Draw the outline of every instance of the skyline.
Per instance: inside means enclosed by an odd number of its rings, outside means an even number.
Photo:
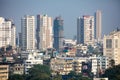
[[[82,17],[84,15],[90,15],[94,16],[94,14],[97,10],[101,10],[102,14],[102,37],[104,33],[106,35],[114,29],[115,29],[120,26],[120,15],[119,17],[120,12],[119,5],[120,1],[119,0],[113,1],[115,0],[103,0],[99,1],[93,0],[89,1],[89,0],[84,1],[80,0],[72,0],[68,2],[69,1],[61,0],[58,1],[54,0],[51,1],[47,0],[34,0],[36,1],[30,0],[22,0],[18,1],[14,0],[0,0],[0,15],[1,17],[13,19],[14,24],[15,23],[17,30],[17,32],[20,32],[21,28],[21,18],[25,15],[32,15],[36,18],[38,14],[46,14],[54,19],[58,16],[61,15],[61,16],[64,21],[64,34],[65,38],[73,38],[74,35],[77,35],[77,19],[78,17]]]

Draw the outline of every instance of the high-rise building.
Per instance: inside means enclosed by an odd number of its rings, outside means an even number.
[[[81,19],[80,16],[77,20],[77,44],[82,44],[93,45],[94,43],[94,16],[84,15]]]
[[[101,15],[102,15],[100,10],[98,10],[95,14],[95,40],[96,38],[98,42],[99,41],[101,40],[101,34],[102,36],[101,32],[102,34],[102,28],[101,30],[102,26],[102,24],[101,17],[102,19]]]
[[[11,45],[12,47],[16,47],[16,29],[15,25],[14,25],[12,20],[6,19],[2,17],[0,17],[0,47],[7,46],[7,45]]]
[[[18,37],[19,41],[18,39],[19,47],[22,47],[22,33],[18,33]]]
[[[33,16],[25,15],[21,20],[21,25],[22,39],[22,50],[31,50],[35,49],[35,17]]]
[[[14,47],[16,47],[16,26],[13,24],[12,23],[11,30],[11,45]]]
[[[53,48],[53,27],[52,18],[47,16],[48,15],[37,15],[37,26],[36,33],[37,31],[36,37],[37,35],[37,49],[42,49],[43,50],[49,48]]]
[[[56,50],[59,51],[63,48],[63,38],[64,40],[63,31],[64,31],[63,26],[63,18],[62,20],[61,16],[57,17],[56,17],[54,21],[54,44],[53,45]]]
[[[116,65],[120,64],[120,30],[116,30],[118,31],[114,31],[109,34],[110,35],[105,35],[103,41],[103,49],[104,53],[103,51],[104,56],[110,57],[109,58],[110,60],[114,60],[115,61],[115,65]]]

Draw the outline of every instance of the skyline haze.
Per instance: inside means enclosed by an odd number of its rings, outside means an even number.
[[[13,23],[14,22],[16,26],[17,32],[20,32],[21,28],[21,21],[20,21],[22,16],[27,15],[32,15],[36,18],[38,14],[46,14],[53,18],[54,21],[55,17],[61,15],[61,16],[64,21],[64,34],[65,38],[73,38],[74,35],[77,35],[77,18],[82,16],[85,15],[89,15],[94,16],[94,14],[97,10],[101,10],[102,14],[102,37],[103,35],[103,34],[107,34],[113,30],[120,26],[120,18],[119,13],[120,15],[120,10],[119,6],[120,2],[119,0],[99,0],[101,1],[93,0],[84,0],[86,1],[78,0],[72,0],[68,2],[67,0],[50,0],[52,1],[46,0],[18,0],[20,1],[12,0],[0,0],[0,15],[1,17],[13,19]]]

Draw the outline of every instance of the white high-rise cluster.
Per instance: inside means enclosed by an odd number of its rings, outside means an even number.
[[[37,48],[39,49],[43,49],[43,50],[48,48],[52,48],[53,46],[53,37],[52,39],[53,35],[53,29],[52,31],[53,27],[52,18],[47,16],[48,15],[37,15],[37,31],[36,29],[37,35]]]
[[[12,21],[13,20],[9,20],[2,17],[0,17],[0,47],[5,47],[3,46],[12,45],[10,46],[16,47],[16,28]]]
[[[36,17],[27,15],[25,16],[21,19],[21,24],[22,38],[22,49],[25,50],[31,50],[35,49],[35,18]]]

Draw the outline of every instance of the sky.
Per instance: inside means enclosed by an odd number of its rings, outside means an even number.
[[[82,17],[84,15],[90,15],[94,16],[94,14],[97,10],[101,10],[102,14],[102,35],[106,35],[110,33],[110,32],[114,30],[118,27],[120,28],[120,0],[0,0],[0,16],[5,18],[9,18],[13,20],[15,25],[16,25],[17,30],[17,34],[19,32],[21,32],[21,17],[23,17],[25,15],[32,15],[36,17],[36,15],[41,14],[46,14],[54,19],[58,16],[61,16],[64,21],[64,34],[65,38],[73,38],[73,36],[77,34],[77,19],[78,17]]]

